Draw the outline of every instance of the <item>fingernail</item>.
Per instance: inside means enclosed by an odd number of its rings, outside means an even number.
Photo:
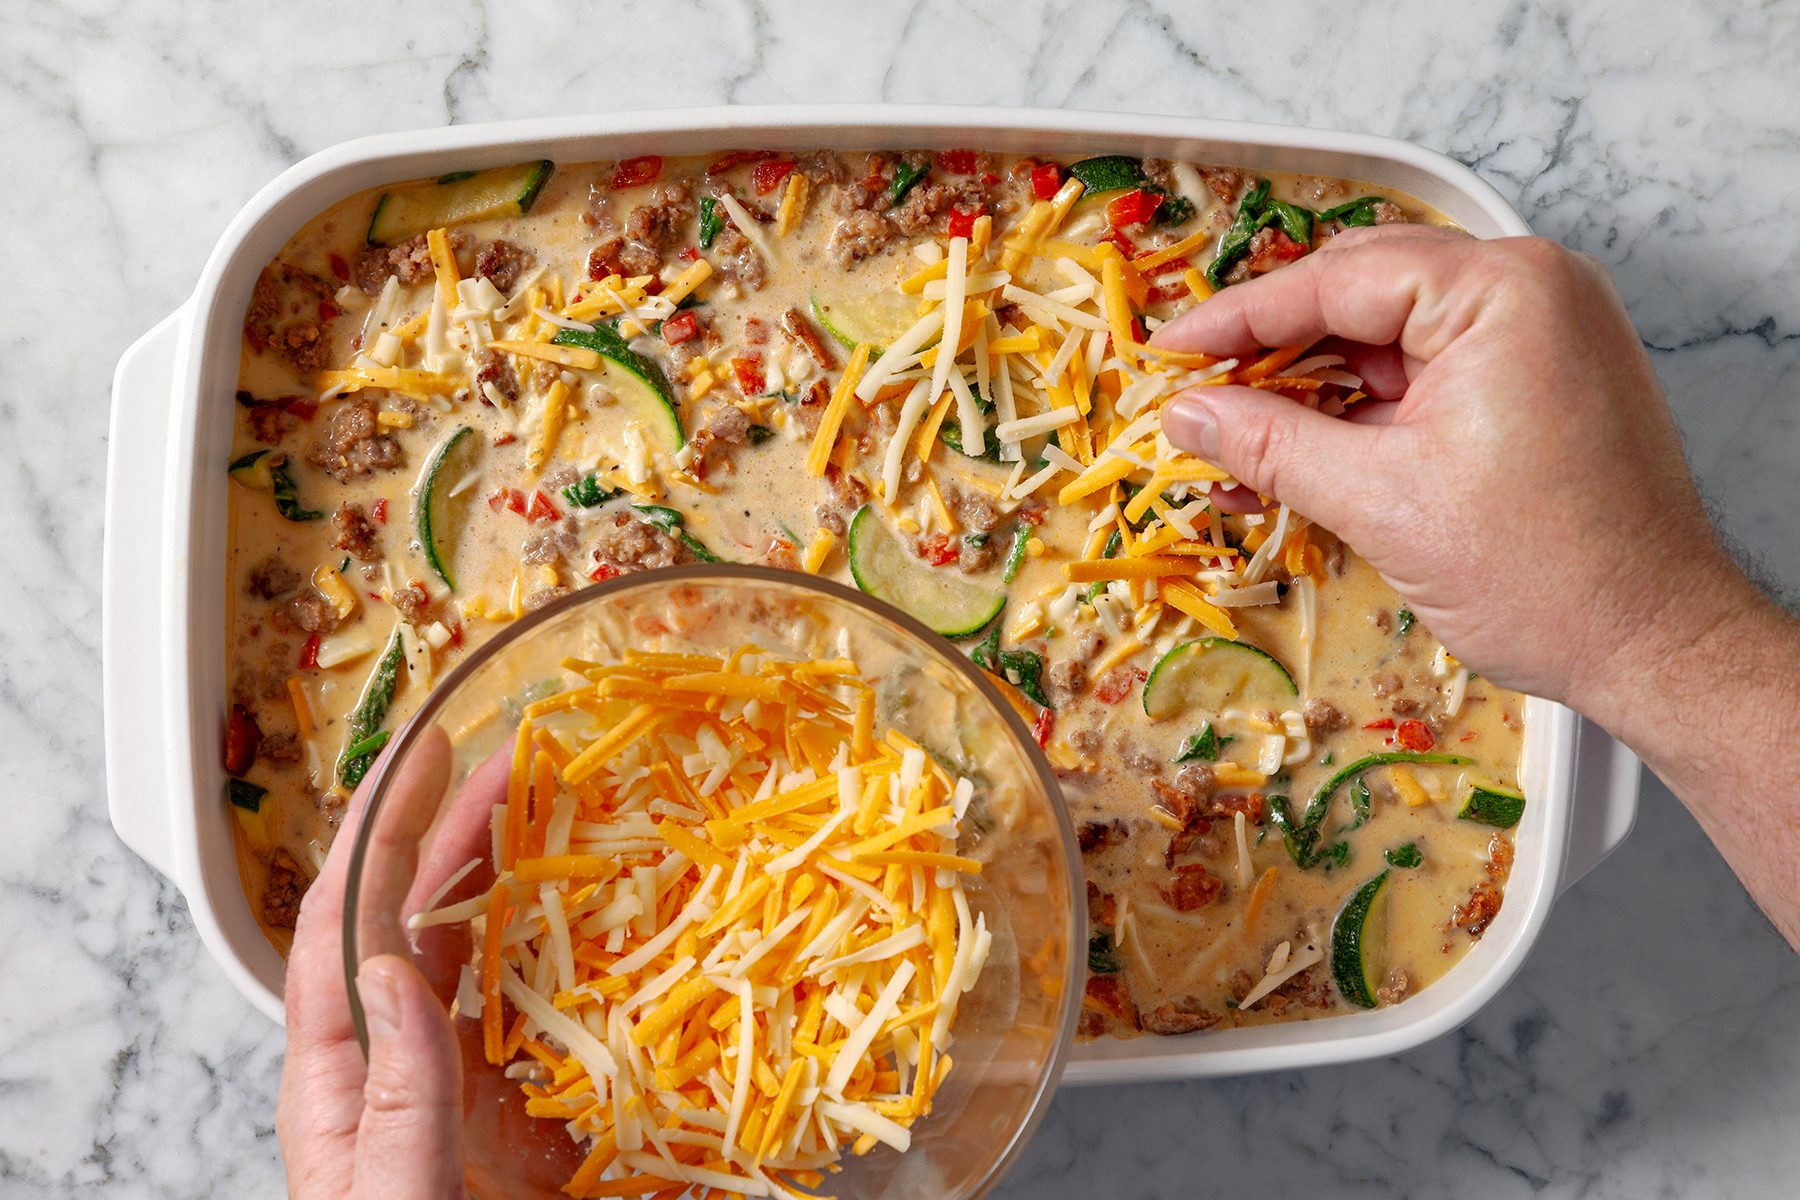
[[[1164,428],[1171,442],[1204,458],[1214,459],[1219,451],[1219,427],[1216,415],[1204,401],[1191,396],[1178,396],[1164,409],[1163,420]]]
[[[371,1037],[389,1038],[399,1033],[401,1021],[401,1005],[397,984],[388,965],[377,960],[370,960],[360,968],[357,977],[357,989]]]

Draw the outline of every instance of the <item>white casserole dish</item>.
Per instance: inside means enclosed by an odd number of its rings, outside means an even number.
[[[1526,235],[1527,225],[1490,186],[1450,159],[1404,142],[1364,135],[1184,118],[1031,110],[897,106],[719,108],[609,114],[448,128],[368,137],[314,154],[263,188],[228,225],[187,302],[125,351],[115,374],[104,550],[104,703],[109,805],[113,824],[127,845],[181,888],[205,944],[237,988],[272,1019],[281,1020],[282,961],[260,932],[239,882],[219,748],[225,713],[225,494],[242,320],[257,273],[302,223],[346,195],[384,182],[542,157],[568,163],[738,148],[978,148],[1074,155],[1115,152],[1344,177],[1403,190],[1480,237]],[[1063,1079],[1078,1083],[1217,1076],[1302,1067],[1399,1053],[1458,1026],[1495,995],[1519,968],[1559,894],[1609,853],[1630,830],[1637,804],[1638,764],[1629,751],[1561,705],[1529,701],[1522,780],[1529,797],[1505,905],[1483,938],[1444,978],[1397,1007],[1329,1019],[1163,1038],[1078,1045]]]

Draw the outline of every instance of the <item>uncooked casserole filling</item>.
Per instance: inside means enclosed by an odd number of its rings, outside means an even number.
[[[1341,180],[1118,156],[1072,160],[961,152],[740,152],[585,164],[526,163],[392,185],[351,196],[307,223],[260,275],[245,318],[230,495],[227,766],[245,890],[271,940],[282,950],[351,792],[390,736],[451,666],[507,623],[591,581],[696,561],[753,562],[841,579],[913,613],[994,675],[1059,774],[1081,840],[1091,920],[1083,1035],[1175,1034],[1400,1004],[1454,964],[1499,912],[1519,816],[1524,698],[1470,674],[1343,542],[1281,504],[1256,507],[1221,468],[1173,449],[1160,432],[1159,407],[1184,387],[1247,383],[1334,415],[1365,401],[1360,380],[1329,347],[1286,346],[1227,361],[1153,345],[1155,328],[1222,289],[1300,259],[1350,226],[1445,219],[1406,195]],[[1357,463],[1342,464],[1340,487],[1368,488]]]

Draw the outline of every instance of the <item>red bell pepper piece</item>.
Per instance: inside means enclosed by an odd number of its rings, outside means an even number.
[[[970,211],[965,211],[959,208],[953,208],[949,216],[947,231],[949,237],[972,237],[976,220],[982,215],[984,210],[980,208]]]
[[[1141,189],[1134,189],[1115,198],[1107,204],[1107,215],[1109,224],[1116,228],[1147,222],[1153,217],[1163,200],[1162,194]]]
[[[620,161],[615,170],[611,185],[614,190],[639,186],[652,182],[660,175],[663,161],[659,155],[647,155]]]
[[[241,704],[233,704],[230,710],[227,723],[224,756],[225,768],[230,775],[243,775],[253,764],[262,739],[262,733],[249,709]]]
[[[1030,177],[1033,197],[1037,200],[1047,200],[1053,198],[1061,185],[1061,169],[1055,164],[1043,164],[1033,169]]]
[[[791,160],[759,162],[752,170],[752,188],[757,195],[766,195],[774,191],[795,168],[797,164]]]
[[[760,162],[774,157],[774,152],[765,150],[758,151],[740,150],[728,153],[711,164],[707,169],[707,176],[717,176],[746,163]]]
[[[732,358],[731,364],[740,391],[747,397],[762,395],[766,390],[766,377],[759,357],[752,356],[744,358]]]
[[[1148,675],[1142,669],[1119,667],[1102,677],[1096,688],[1096,697],[1106,704],[1118,704]]]
[[[337,253],[330,253],[328,259],[332,273],[338,280],[347,282],[350,277],[349,267],[345,259]]]
[[[540,489],[532,493],[527,514],[527,519],[534,522],[541,521],[555,521],[560,519],[561,514],[554,504]]]
[[[920,539],[917,548],[920,557],[934,566],[942,566],[959,560],[960,548],[955,538],[945,534],[933,534]]]
[[[1040,712],[1033,725],[1033,735],[1040,748],[1047,747],[1054,725],[1054,714],[1053,710],[1046,708]]]
[[[372,506],[372,514],[378,522],[385,525],[387,521],[388,502],[386,497],[381,497],[376,500]]]
[[[599,562],[589,573],[589,578],[596,582],[602,582],[616,577],[621,573],[618,568],[607,562]]]
[[[1367,730],[1394,730],[1397,724],[1393,718],[1389,717],[1366,723],[1363,728]]]
[[[666,343],[672,346],[680,344],[696,336],[698,332],[698,324],[697,319],[691,310],[684,310],[663,321],[661,328],[661,334]]]
[[[976,151],[969,149],[941,151],[936,157],[937,165],[946,172],[965,175],[974,173],[976,164]]]
[[[1435,746],[1436,739],[1430,727],[1421,721],[1408,719],[1399,723],[1396,733],[1396,739],[1405,749],[1416,752],[1427,752]]]
[[[314,632],[307,639],[303,645],[298,662],[298,668],[302,670],[315,669],[318,665],[318,653],[320,641],[320,635]]]

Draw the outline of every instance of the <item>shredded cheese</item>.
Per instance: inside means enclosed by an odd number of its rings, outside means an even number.
[[[842,1154],[883,1143],[903,1153],[949,1069],[957,998],[975,985],[993,940],[982,916],[972,918],[961,880],[983,868],[958,848],[959,826],[975,792],[896,733],[874,728],[874,692],[850,658],[796,662],[745,645],[727,658],[626,649],[617,663],[565,660],[578,682],[528,706],[515,747],[506,803],[495,809],[494,888],[469,902],[436,906],[479,862],[474,859],[438,889],[411,928],[466,922],[474,947],[460,1012],[482,1023],[485,1056],[520,1081],[528,1116],[561,1121],[588,1152],[564,1190],[572,1196],[683,1194],[789,1195],[816,1184]],[[606,695],[621,680],[637,685],[628,697]]]

